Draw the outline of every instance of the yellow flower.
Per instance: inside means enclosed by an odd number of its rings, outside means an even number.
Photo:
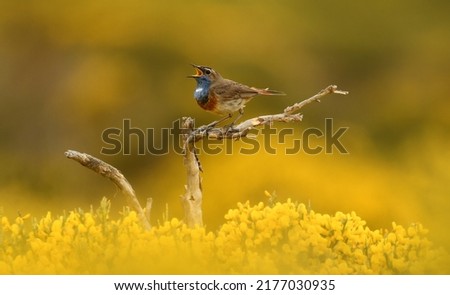
[[[387,239],[386,240],[391,243],[395,243],[397,238],[395,234],[396,233],[390,233],[387,235]]]
[[[244,233],[247,231],[248,227],[247,223],[243,222],[242,221],[239,225],[239,230]]]
[[[39,220],[32,218],[16,218],[12,224],[4,216],[0,220],[0,273],[38,274],[141,273],[187,273],[288,274],[377,274],[444,273],[449,271],[450,259],[445,251],[435,249],[426,237],[427,230],[419,223],[404,227],[393,222],[391,230],[370,230],[365,221],[353,212],[346,214],[339,211],[333,215],[321,214],[307,209],[305,205],[288,200],[267,206],[262,203],[253,206],[248,202],[238,204],[237,208],[228,210],[225,222],[217,231],[208,231],[203,227],[189,228],[180,220],[173,218],[158,225],[154,225],[150,231],[144,231],[135,212],[125,208],[121,217],[113,221],[109,216],[110,203],[104,198],[98,210],[91,209],[87,214],[79,210],[53,218],[50,212]]]
[[[290,219],[289,216],[284,215],[280,217],[278,221],[281,227],[288,227],[290,223]]]
[[[12,224],[11,228],[10,228],[13,235],[14,236],[18,236],[20,233],[20,228],[18,224],[14,223],[15,224]]]
[[[412,226],[409,226],[407,230],[408,236],[411,237],[415,236],[417,233],[416,228]]]

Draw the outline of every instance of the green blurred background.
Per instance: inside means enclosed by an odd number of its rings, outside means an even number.
[[[392,221],[405,225],[421,221],[430,231],[431,239],[438,245],[450,248],[450,238],[446,231],[450,220],[450,57],[450,1],[205,1],[20,1],[4,0],[0,4],[0,203],[6,216],[30,213],[39,218],[49,210],[58,213],[78,207],[96,206],[103,195],[112,199],[114,215],[118,213],[125,204],[119,192],[111,183],[64,157],[64,150],[73,149],[92,154],[119,168],[131,182],[142,202],[148,197],[154,198],[153,223],[161,220],[167,204],[170,217],[183,217],[178,197],[184,192],[185,174],[181,156],[174,153],[162,156],[138,156],[136,141],[132,146],[132,155],[105,156],[100,154],[102,130],[112,127],[121,128],[123,119],[130,119],[133,128],[169,128],[173,121],[183,116],[194,116],[200,125],[218,118],[199,109],[193,98],[194,81],[185,78],[194,72],[189,63],[211,65],[225,76],[249,85],[285,91],[289,96],[256,98],[246,109],[245,118],[261,114],[280,112],[285,106],[306,98],[332,83],[351,93],[347,96],[330,96],[304,109],[304,122],[295,125],[297,132],[312,127],[323,128],[325,118],[333,118],[335,128],[350,126],[342,140],[350,154],[288,155],[271,155],[262,151],[255,155],[202,155],[205,223],[212,231],[222,223],[224,214],[239,201],[268,201],[263,191],[276,192],[281,202],[288,198],[307,203],[318,212],[354,211],[368,222],[369,228],[389,227]],[[280,123],[275,128],[287,127]]]

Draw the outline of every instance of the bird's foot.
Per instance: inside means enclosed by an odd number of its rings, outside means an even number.
[[[238,132],[239,131],[235,126],[234,122],[230,124],[224,126],[223,129],[225,130],[225,134]]]

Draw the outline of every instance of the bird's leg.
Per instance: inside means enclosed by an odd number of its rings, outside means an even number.
[[[233,120],[231,124],[224,126],[225,130],[226,128],[226,133],[227,133],[234,130],[234,128],[233,128],[235,124],[242,116],[244,112],[243,108],[239,109],[239,113],[235,119]],[[231,118],[231,113],[230,116]]]
[[[239,113],[238,115],[233,121],[231,124],[231,126],[235,126],[233,125],[242,117],[244,112],[243,108],[241,108],[239,109]]]
[[[216,125],[225,121],[231,118],[232,116],[232,114],[231,113],[226,116],[207,125],[208,130],[210,128],[212,128],[216,126]]]

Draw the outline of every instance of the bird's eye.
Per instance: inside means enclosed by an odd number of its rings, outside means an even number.
[[[208,69],[206,69],[205,72],[207,75],[211,74],[211,71]]]

